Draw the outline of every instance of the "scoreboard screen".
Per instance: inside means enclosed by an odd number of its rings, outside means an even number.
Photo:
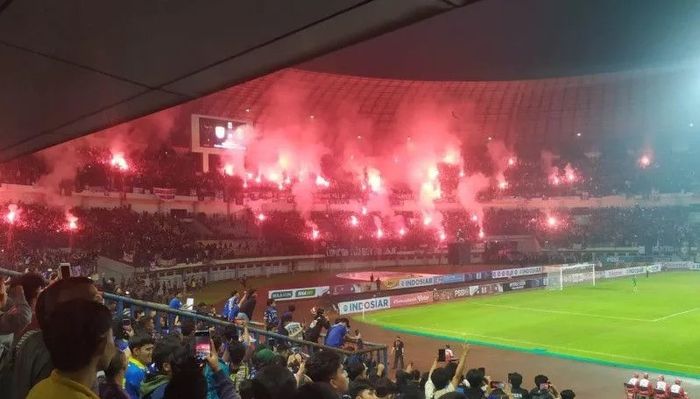
[[[205,117],[198,117],[199,139],[199,146],[206,148],[230,149],[237,150],[245,150],[245,137],[248,126],[245,122]]]

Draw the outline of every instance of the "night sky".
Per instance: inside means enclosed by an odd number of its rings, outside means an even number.
[[[664,65],[700,59],[700,0],[484,0],[327,55],[301,65],[303,69],[376,77],[430,80],[503,80],[575,75]]]

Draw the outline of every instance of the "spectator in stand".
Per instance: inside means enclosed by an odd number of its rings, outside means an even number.
[[[360,361],[353,361],[355,362],[350,362],[346,368],[349,380],[353,382],[357,381],[369,383],[368,374],[369,369],[365,363]]]
[[[193,355],[193,349],[188,347],[188,350],[179,357],[175,358],[172,364],[172,376],[165,389],[164,399],[206,399],[207,395],[207,382],[203,373],[203,369]],[[225,373],[219,368],[220,364],[218,355],[216,351],[211,351],[206,360],[206,364],[210,366],[214,376],[216,391],[220,399],[235,399],[239,398],[231,381]],[[210,346],[214,347],[213,342]]]
[[[554,399],[560,397],[556,389],[553,384],[549,381],[548,377],[544,375],[537,375],[535,378],[535,387],[530,392],[530,399]]]
[[[303,339],[303,328],[301,324],[297,322],[292,320],[291,314],[285,313],[280,322],[277,332],[278,334],[290,337],[296,339]]]
[[[165,393],[165,389],[172,376],[174,360],[188,355],[187,348],[182,345],[177,337],[168,337],[156,343],[153,350],[152,359],[155,372],[147,375],[140,387],[140,395],[141,399],[162,399]]]
[[[508,377],[508,381],[511,385],[511,395],[512,399],[529,399],[529,392],[525,389],[521,387],[523,380],[522,374],[516,373],[509,373]]]
[[[336,348],[341,348],[344,344],[350,325],[348,318],[339,318],[336,322],[328,331],[325,341],[325,345]]]
[[[280,319],[279,319],[275,301],[274,299],[267,299],[267,307],[264,313],[264,318],[263,316],[266,331],[270,331],[278,327],[280,323]]]
[[[115,349],[111,329],[111,314],[104,305],[92,301],[78,299],[59,304],[50,315],[46,327],[42,330],[44,341],[54,367],[51,375],[32,388],[27,397],[29,399],[59,399],[98,398],[91,389],[96,383],[97,372],[107,368],[115,353]]]
[[[15,338],[16,346],[15,350],[13,383],[11,387],[15,389],[14,398],[23,399],[27,396],[32,387],[42,380],[48,377],[54,367],[43,339],[43,333],[49,325],[49,319],[56,308],[62,303],[76,299],[92,300],[101,304],[102,298],[99,292],[90,279],[83,277],[70,277],[72,278],[58,280],[41,292],[37,300],[33,320],[26,329]]]
[[[354,382],[350,384],[347,396],[351,399],[377,399],[376,391],[370,384],[363,382]]]
[[[106,380],[99,385],[99,395],[100,399],[129,399],[129,397],[122,387],[127,365],[127,356],[122,352],[117,350],[116,353],[110,362],[108,366],[104,371]]]
[[[136,324],[136,328],[135,333],[139,335],[145,335],[151,337],[155,339],[156,335],[155,323],[153,317],[149,316],[142,316]]]
[[[568,390],[563,390],[560,394],[560,398],[563,399],[574,399],[576,395],[575,394],[572,390],[566,389]]]
[[[392,381],[385,377],[382,377],[375,381],[373,385],[375,388],[375,393],[378,399],[379,398],[394,399],[395,395],[399,393],[397,385]]]
[[[445,368],[437,368],[438,362],[436,358],[432,366],[425,385],[425,398],[431,398],[438,399],[444,394],[455,391],[457,387],[461,382],[466,364],[466,358],[469,351],[469,346],[464,344],[460,359],[454,374],[450,379],[450,372]]]
[[[312,308],[313,319],[304,333],[304,339],[307,341],[318,343],[323,328],[325,328],[327,332],[331,327],[330,323],[324,314],[325,310],[322,308]]]
[[[235,290],[231,292],[230,296],[226,302],[225,302],[222,314],[229,322],[235,319],[236,314],[232,314],[234,307],[238,308],[240,298],[238,292]]]
[[[400,336],[397,336],[393,343],[392,348],[392,353],[394,356],[393,370],[397,370],[395,369],[404,370],[404,357],[405,345],[403,341],[401,340]]]
[[[296,393],[298,382],[294,375],[288,368],[280,365],[273,364],[263,368],[256,376],[253,380],[252,385],[253,394],[255,399],[283,399],[291,397]]]
[[[216,383],[213,368],[209,364],[205,364],[204,373],[207,383],[207,399],[219,399],[219,397],[216,388]],[[216,351],[217,353],[221,353],[222,347],[223,342],[220,336],[214,334],[211,338],[212,346],[212,350]],[[219,370],[225,374],[226,376],[230,376],[230,370],[228,365],[222,359],[218,358]]]
[[[181,309],[183,305],[182,301],[184,297],[184,293],[178,292],[175,297],[172,298],[169,303],[169,307],[172,309],[179,310]],[[168,314],[168,327],[172,333],[172,331],[178,323],[179,317],[173,314]]]
[[[9,334],[15,334],[22,331],[30,323],[32,316],[32,309],[30,303],[28,303],[27,295],[34,295],[35,293],[24,291],[24,286],[19,283],[19,279],[10,285],[9,296],[8,294],[4,277],[0,275],[0,313],[0,335]],[[11,307],[7,311],[2,312],[8,302],[11,302]]]
[[[295,304],[294,306],[293,304],[288,306],[287,311],[286,311],[282,314],[282,318],[288,318],[289,320],[293,320],[293,315],[296,309]]]
[[[247,380],[250,374],[250,370],[246,361],[246,355],[249,353],[245,345],[237,341],[235,342],[229,342],[228,355],[229,353],[230,377],[234,384],[236,391],[240,391],[240,386],[243,381]]]
[[[329,351],[320,351],[313,354],[306,363],[306,375],[312,380],[315,385],[321,385],[323,389],[335,392],[335,396],[339,398],[347,392],[349,383],[347,373],[342,364],[341,358],[337,353]]]
[[[252,319],[256,305],[257,297],[257,291],[253,288],[248,294],[246,300],[241,302],[240,312],[247,316],[248,320],[252,320]]]
[[[485,381],[485,376],[483,370],[477,369],[470,369],[466,375],[466,379],[469,385],[469,386],[465,391],[465,396],[469,399],[482,399],[486,398],[485,393],[488,387]]]
[[[125,388],[131,399],[139,399],[140,395],[140,390],[141,384],[146,377],[148,370],[148,365],[151,363],[154,346],[154,341],[152,337],[145,335],[135,335],[129,341],[129,347],[131,354],[125,375]]]

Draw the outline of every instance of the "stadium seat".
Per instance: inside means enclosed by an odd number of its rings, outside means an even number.
[[[630,383],[624,383],[626,398],[629,399],[637,399],[637,396],[638,390],[637,386],[629,384]]]

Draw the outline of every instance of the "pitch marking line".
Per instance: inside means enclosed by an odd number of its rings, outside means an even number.
[[[426,327],[419,327],[417,331],[423,330],[446,333],[458,337],[462,337],[466,338],[471,337],[483,338],[487,341],[496,341],[511,342],[516,344],[546,348],[558,350],[583,353],[592,355],[612,357],[639,362],[650,362],[674,366],[686,367],[692,369],[700,369],[697,365],[690,365],[686,364],[646,359],[615,354],[607,352],[601,352],[579,349],[563,346],[559,346],[548,344],[500,337],[446,329],[437,329]],[[394,326],[398,328],[406,328],[399,326]]]
[[[654,319],[651,321],[656,322],[666,320],[674,317],[693,312],[693,311],[700,310],[700,307],[696,307],[688,310],[679,312],[665,316],[660,318]]]
[[[574,312],[535,308],[504,305],[484,303],[478,303],[476,302],[469,305],[485,306],[508,309],[528,311],[544,313],[558,314],[589,317],[628,321],[643,322],[652,322],[665,319],[666,318],[658,319],[643,319],[623,317],[602,315],[596,314]]]

